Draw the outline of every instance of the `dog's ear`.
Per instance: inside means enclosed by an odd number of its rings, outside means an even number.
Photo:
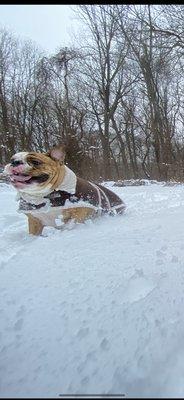
[[[55,146],[46,154],[49,155],[53,160],[58,161],[61,163],[61,164],[65,162],[64,161],[66,153],[65,146],[63,145],[58,145],[56,146]]]

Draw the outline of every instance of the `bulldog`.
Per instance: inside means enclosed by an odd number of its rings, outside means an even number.
[[[111,215],[120,214],[124,211],[125,207],[124,202],[115,193],[103,186],[88,181],[78,177],[70,168],[64,164],[65,156],[65,147],[60,145],[54,147],[49,151],[44,153],[30,152],[19,152],[13,155],[9,163],[4,167],[4,174],[9,177],[11,183],[18,193],[19,207],[19,212],[23,212],[28,218],[28,229],[30,234],[37,235],[41,235],[45,226],[52,226],[56,228],[60,228],[70,220],[77,222],[83,222],[87,219],[107,213]]]

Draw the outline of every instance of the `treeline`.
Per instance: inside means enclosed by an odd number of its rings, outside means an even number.
[[[184,181],[184,146],[183,135],[184,105],[183,89],[184,83],[184,26],[184,5],[129,5],[77,5],[77,15],[82,20],[84,31],[80,38],[80,44],[70,48],[61,48],[52,58],[42,53],[30,42],[21,42],[6,30],[0,30],[0,164],[6,163],[14,152],[26,150],[43,151],[58,143],[66,143],[68,165],[80,175],[89,179],[112,179],[147,178],[162,180],[175,179]]]

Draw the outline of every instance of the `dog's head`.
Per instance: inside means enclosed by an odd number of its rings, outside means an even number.
[[[9,176],[11,182],[14,187],[19,191],[24,192],[29,194],[44,193],[51,189],[55,189],[63,180],[65,171],[64,166],[65,150],[63,146],[54,146],[50,151],[46,153],[28,152],[20,152],[13,155],[10,161],[10,163],[5,166],[4,173]]]

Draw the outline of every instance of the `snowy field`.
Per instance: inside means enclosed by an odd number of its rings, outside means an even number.
[[[15,189],[4,183],[0,184],[0,388],[0,397],[20,398],[25,397],[59,398],[63,394],[121,394],[127,397],[184,397],[184,189],[184,184],[170,187],[159,184],[135,187],[114,187],[110,181],[107,185],[123,198],[127,206],[124,216],[111,217],[107,216],[93,222],[89,221],[61,232],[50,228],[45,229],[42,237],[29,236],[27,232],[27,218],[16,211],[18,206],[15,197]]]

